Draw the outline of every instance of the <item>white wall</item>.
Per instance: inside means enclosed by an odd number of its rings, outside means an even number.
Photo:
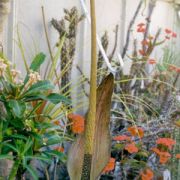
[[[48,56],[48,51],[43,28],[41,6],[44,6],[49,37],[53,48],[59,36],[49,23],[52,18],[61,19],[63,15],[63,8],[67,8],[69,9],[74,6],[78,7],[79,12],[83,13],[79,0],[12,0],[12,10],[6,27],[4,33],[5,51],[10,59],[17,64],[17,68],[23,71],[23,63],[19,49],[16,42],[17,40],[17,26],[22,37],[23,47],[24,45],[26,59],[30,62],[35,54],[39,51],[44,51]],[[118,24],[120,28],[119,29],[118,45],[117,52],[122,52],[123,45],[126,37],[127,28],[134,14],[140,0],[96,0],[97,27],[97,31],[100,37],[106,29],[110,36],[110,43],[109,52],[111,51],[114,44],[114,30],[116,25]],[[162,0],[157,2],[152,18],[152,23],[150,29],[150,31],[153,35],[159,27],[166,28],[175,29],[180,37],[180,33],[176,17],[174,6],[170,3],[169,3]],[[80,25],[78,30],[77,45],[77,52],[74,64],[79,64],[84,69],[84,73],[88,76],[90,71],[90,26],[85,19]],[[130,41],[130,45],[127,53],[130,54],[132,50],[132,40],[139,37],[135,31],[132,31],[139,22],[145,21],[147,11],[147,7],[145,10],[145,4],[143,4],[139,15],[131,32]],[[74,67],[73,74],[73,78],[76,79],[78,73]],[[160,51],[158,51],[153,55],[156,57],[161,55]],[[89,1],[86,0],[89,8]]]
[[[49,33],[49,37],[51,41],[51,44],[53,47],[58,37],[57,34],[50,24],[50,19],[55,18],[60,19],[63,15],[63,8],[70,8],[74,6],[78,7],[79,11],[82,12],[81,6],[79,0],[12,0],[12,11],[9,17],[9,22],[5,31],[7,35],[4,41],[6,42],[8,56],[15,61],[21,63],[19,49],[16,44],[15,40],[17,40],[17,27],[18,25],[22,38],[26,53],[26,58],[30,61],[36,52],[41,51],[47,52],[47,47],[44,34],[42,19],[41,6],[44,6]],[[109,50],[111,52],[114,41],[114,31],[116,23],[120,26],[119,34],[118,51],[121,51],[123,44],[125,40],[127,28],[132,17],[140,0],[97,0],[96,3],[97,25],[97,30],[100,37],[106,29],[109,33],[110,37],[110,46]],[[173,6],[169,3],[161,1],[158,1],[152,17],[152,23],[150,29],[152,35],[156,31],[158,27],[167,28],[173,28],[175,24],[175,13]],[[84,67],[88,69],[90,57],[90,31],[89,24],[85,21],[80,27],[78,31],[79,31],[78,43],[79,45],[77,56],[78,60],[81,65],[83,60]],[[143,21],[146,17],[146,10],[143,11],[145,4],[141,9],[140,14],[137,19],[136,23]],[[131,36],[131,40],[139,36],[132,30]],[[33,43],[32,38],[35,40],[35,46]],[[129,48],[130,49],[132,48],[131,44]]]

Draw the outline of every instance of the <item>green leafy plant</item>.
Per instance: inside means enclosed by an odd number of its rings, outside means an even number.
[[[70,104],[69,100],[60,94],[53,92],[55,86],[48,80],[42,80],[38,72],[37,72],[45,59],[45,55],[43,53],[39,53],[34,59],[28,69],[28,72],[23,81],[19,77],[19,72],[13,68],[5,58],[1,55],[0,62],[0,100],[2,108],[1,107],[0,130],[0,154],[1,152],[0,159],[9,159],[13,161],[12,168],[9,175],[10,180],[16,178],[21,178],[23,174],[27,171],[32,175],[34,179],[38,179],[36,172],[31,165],[31,161],[34,159],[50,163],[53,157],[56,157],[62,160],[65,158],[64,154],[56,151],[51,148],[49,149],[45,148],[51,145],[57,144],[63,141],[62,135],[56,130],[55,126],[52,122],[52,116],[41,113],[38,113],[39,108],[42,108],[43,103],[47,103],[56,105],[60,103]]]

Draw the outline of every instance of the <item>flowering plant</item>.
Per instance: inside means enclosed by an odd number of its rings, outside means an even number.
[[[23,79],[20,78],[20,72],[11,66],[8,60],[7,60],[2,55],[0,58],[0,100],[1,108],[0,112],[1,116],[0,121],[0,160],[5,159],[13,160],[12,167],[8,176],[10,180],[15,178],[20,179],[27,170],[32,175],[34,179],[38,179],[36,172],[32,167],[30,162],[34,159],[39,160],[47,162],[51,162],[53,157],[57,157],[63,160],[64,156],[61,151],[54,150],[45,148],[48,146],[56,144],[62,142],[62,137],[57,130],[52,127],[56,126],[52,123],[52,118],[50,115],[44,114],[41,111],[44,104],[48,103],[56,105],[61,102],[66,103],[70,103],[68,99],[58,93],[53,93],[54,85],[50,81],[46,80],[42,80],[38,71],[41,65],[45,61],[45,56],[43,53],[39,53],[33,60],[25,78]]]

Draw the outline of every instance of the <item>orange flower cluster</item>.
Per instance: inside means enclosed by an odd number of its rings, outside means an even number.
[[[121,135],[113,137],[113,140],[118,141],[130,141],[131,139],[131,137],[124,135]]]
[[[64,148],[60,146],[58,146],[53,149],[59,152],[64,152]]]
[[[169,148],[171,150],[173,145],[177,144],[175,143],[177,142],[170,138],[159,138],[158,140],[157,138],[156,144],[160,144],[165,146]]]
[[[127,129],[129,133],[133,136],[139,136],[141,139],[144,135],[144,132],[142,128],[135,126],[130,126],[132,127],[128,127]]]
[[[156,153],[159,157],[159,162],[162,164],[168,163],[166,162],[170,159],[171,155],[169,152],[160,150],[161,149],[156,148],[152,148],[152,151]],[[166,147],[170,150],[172,149],[173,145],[177,144],[176,143],[173,139],[169,138],[159,138],[159,140],[158,138],[156,142],[158,145],[162,145]]]
[[[138,152],[138,148],[136,146],[134,142],[130,143],[132,144],[127,144],[125,147],[125,151],[126,149],[129,153],[133,154],[131,153],[137,153]]]
[[[106,173],[111,171],[114,170],[115,166],[115,158],[110,158],[109,162],[108,163],[103,170],[102,174],[103,173]]]
[[[80,116],[82,115],[73,114],[69,114],[68,117],[69,120],[72,121],[73,125],[72,123],[72,129],[73,133],[80,134],[84,132],[84,121],[85,123],[84,117]]]
[[[152,180],[154,176],[154,174],[151,169],[147,168],[149,169],[147,169],[143,172],[141,174],[141,180]]]

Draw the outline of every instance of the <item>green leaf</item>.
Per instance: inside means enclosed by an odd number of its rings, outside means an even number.
[[[24,96],[36,95],[34,94],[38,93],[43,92],[45,91],[54,89],[54,85],[49,82],[51,81],[45,80],[44,81],[40,81],[32,85],[24,94]]]
[[[42,53],[37,54],[33,60],[30,66],[30,70],[37,71],[43,63],[45,61],[45,57],[46,57],[44,53],[40,52]],[[26,84],[29,78],[28,75],[27,75],[24,81],[24,84]]]
[[[33,141],[30,139],[29,138],[25,145],[24,149],[23,154],[27,152],[33,145]]]
[[[13,160],[13,156],[12,155],[2,154],[0,156],[0,160],[8,159]]]
[[[13,138],[22,139],[27,141],[27,137],[23,135],[19,134],[13,134],[9,136],[9,137]]]
[[[31,64],[30,69],[34,71],[37,71],[40,67],[42,63],[43,65],[43,63],[45,60],[46,55],[45,54],[41,52],[42,53],[37,54]]]
[[[37,172],[33,169],[31,165],[26,165],[25,167],[29,172],[33,178],[34,180],[38,180],[39,179],[38,176]]]
[[[23,119],[16,118],[12,119],[11,117],[9,120],[8,118],[9,123],[14,126],[14,127],[18,129],[19,127],[19,129],[23,129],[24,128],[24,124],[22,120]]]
[[[46,145],[52,145],[60,143],[62,141],[62,137],[61,137],[58,135],[52,135],[48,138],[48,142],[47,140]]]
[[[3,145],[8,147],[13,150],[15,151],[13,152],[17,152],[19,155],[19,150],[14,146],[8,143],[2,143]]]
[[[9,103],[9,106],[12,110],[15,116],[17,116],[19,118],[23,117],[24,113],[26,109],[26,106],[24,102],[20,101],[19,101],[12,99],[13,100],[9,100],[8,105]]]
[[[167,70],[166,67],[162,66],[164,65],[157,64],[157,67],[160,72],[166,71]]]
[[[53,161],[49,158],[44,156],[38,155],[34,155],[36,156],[25,156],[26,159],[33,159],[45,161],[49,163],[50,163]]]
[[[61,102],[63,102],[67,104],[70,104],[71,102],[69,99],[62,95],[55,93],[51,93],[51,94],[47,96],[47,100],[53,103],[53,104],[57,104]]]
[[[64,153],[53,150],[47,152],[43,152],[43,153],[52,157],[53,156],[54,156],[60,160],[64,162],[68,159],[67,158],[65,154]]]

